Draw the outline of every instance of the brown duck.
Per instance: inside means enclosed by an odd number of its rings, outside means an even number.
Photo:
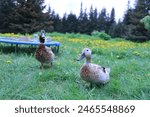
[[[42,32],[41,33],[39,37],[40,43],[37,48],[35,53],[35,57],[41,64],[40,68],[42,68],[46,65],[51,66],[54,60],[55,56],[51,49],[51,48],[48,47],[44,45],[45,39],[45,32],[40,31]]]
[[[99,84],[103,84],[107,83],[110,79],[110,75],[109,77],[110,72],[110,68],[106,68],[102,67],[99,65],[91,63],[91,59],[92,51],[88,48],[84,48],[79,58],[77,59],[78,61],[84,59],[82,58],[86,58],[86,62],[83,65],[80,70],[80,75],[82,79],[88,82],[90,82],[90,83],[92,87],[92,83],[99,85]]]
[[[42,42],[37,48],[37,49],[35,53],[35,57],[41,64],[40,68],[43,68],[44,65],[50,65],[51,66],[54,60],[55,56],[51,49],[51,48],[46,47]]]

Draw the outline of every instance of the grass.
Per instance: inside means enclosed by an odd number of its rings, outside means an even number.
[[[5,44],[0,44],[0,99],[9,100],[7,99],[16,100],[24,99],[35,100],[75,100],[102,100],[113,99],[111,100],[120,99],[126,99],[131,100],[135,99],[140,100],[150,99],[150,61],[150,42],[144,43],[135,43],[127,41],[120,39],[114,39],[107,41],[94,37],[85,35],[77,34],[68,34],[50,33],[46,35],[50,35],[53,39],[62,43],[62,45],[58,54],[56,54],[56,59],[54,65],[50,68],[44,69],[42,70],[38,67],[40,66],[39,62],[35,60],[34,55],[35,48],[30,48],[23,46],[19,48],[19,52],[16,54],[13,48]],[[80,78],[79,71],[84,61],[77,62],[76,59],[84,47],[88,47],[92,49],[93,53],[92,58],[92,62],[104,66],[111,68],[111,79],[109,83],[99,88],[95,86],[91,89],[87,86],[90,85],[84,81]],[[2,36],[15,36],[17,35],[11,34],[6,34]]]

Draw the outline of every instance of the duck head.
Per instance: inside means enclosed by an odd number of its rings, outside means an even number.
[[[86,62],[91,62],[91,58],[92,52],[89,48],[85,48],[83,49],[81,54],[77,60],[78,61],[82,60],[82,59],[86,58]]]
[[[40,43],[44,43],[45,41],[45,36],[46,38],[45,31],[46,30],[41,30],[40,36],[39,37]]]

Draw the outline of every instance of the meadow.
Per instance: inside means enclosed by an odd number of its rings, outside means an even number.
[[[48,33],[47,36],[51,36],[54,41],[58,41],[62,44],[60,48],[59,53],[55,53],[56,55],[56,59],[53,66],[51,68],[41,69],[39,68],[40,64],[34,57],[35,47],[21,46],[20,45],[19,50],[16,54],[14,51],[14,48],[9,45],[0,43],[0,99],[3,100],[67,100],[143,100],[150,99],[150,42],[140,43],[136,43],[117,38],[116,39],[106,40],[101,39],[95,36],[91,36],[78,34],[68,34],[52,33]],[[89,88],[89,84],[81,79],[79,74],[80,68],[84,62],[84,60],[80,61],[75,61],[81,52],[84,47],[89,47],[92,51],[92,62],[98,64],[102,66],[111,68],[110,78],[111,78],[110,82],[104,86],[99,87],[95,86],[93,88]],[[0,36],[18,37],[21,35],[9,34],[0,34]],[[26,36],[32,36],[31,34]]]

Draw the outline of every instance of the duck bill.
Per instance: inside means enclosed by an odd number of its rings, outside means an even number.
[[[77,60],[78,61],[82,60],[85,56],[85,55],[86,54],[82,53]]]

